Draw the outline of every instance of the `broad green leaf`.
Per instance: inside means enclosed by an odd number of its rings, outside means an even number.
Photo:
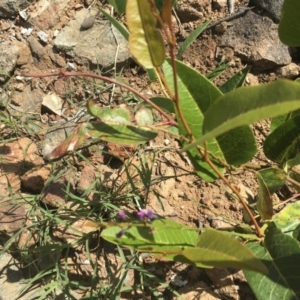
[[[265,155],[270,159],[281,164],[285,162],[290,159],[295,158],[299,150],[300,142],[300,115],[286,121],[276,128],[266,139],[264,143],[263,148]]]
[[[298,227],[300,224],[300,218],[299,220],[300,212],[300,202],[298,201],[290,204],[283,209],[273,217],[273,220],[277,227],[279,229],[285,233],[291,235],[297,226]]]
[[[126,1],[128,0],[108,0],[108,3],[114,7],[118,13],[119,14],[121,14],[125,13],[126,5]]]
[[[263,263],[245,246],[236,240],[224,234],[212,229],[207,229],[205,232],[199,235],[197,241],[195,248],[187,248],[182,251],[182,254],[192,262],[200,262],[201,264],[205,264],[216,267],[229,267],[242,269],[246,269],[259,272],[266,273],[267,270]]]
[[[176,61],[179,98],[179,104],[184,117],[193,135],[196,139],[202,136],[202,126],[204,115],[212,103],[222,94],[215,85],[204,76],[180,62]],[[214,154],[214,156],[219,158],[224,161],[224,159],[230,164],[241,164],[250,160],[256,152],[255,140],[252,132],[250,128],[246,126],[238,128],[231,132],[219,137],[217,141],[213,140],[209,141],[208,146],[208,150]],[[206,180],[213,180],[217,177],[207,164],[203,162],[201,157],[195,147],[187,152],[197,174]],[[171,63],[168,59],[163,66],[164,71],[168,84],[174,89]],[[179,123],[179,130],[182,135],[186,136],[186,132],[182,123],[178,115],[177,116]],[[217,161],[214,162],[218,165]]]
[[[143,106],[142,108],[141,106],[135,114],[135,119],[138,125],[140,126],[144,126],[153,125],[154,122],[153,117],[151,110]]]
[[[196,138],[201,136],[201,131],[203,120],[203,114],[208,108],[212,101],[221,95],[221,92],[206,78],[194,70],[180,62],[176,62],[177,72],[177,78],[180,103],[179,104],[186,121],[191,131]],[[202,159],[202,158],[196,149],[191,149],[187,153],[198,175],[208,181],[212,181],[218,177],[214,172]],[[171,63],[168,59],[163,65],[164,74],[169,85],[174,91],[173,74]],[[217,157],[224,158],[220,149],[217,143],[214,141],[208,144],[208,150],[214,153]],[[184,127],[177,113],[177,117],[179,125],[179,133],[185,136],[187,135]]]
[[[132,144],[132,145],[144,143],[156,137],[158,132],[151,130],[146,127],[139,126],[133,125],[128,125],[118,124],[106,122],[107,123],[99,122],[91,122],[86,124],[85,128],[85,132],[93,138],[98,138],[104,141],[121,144]]]
[[[210,22],[211,21],[206,21],[194,30],[185,40],[180,46],[176,57],[178,60],[182,60],[182,56],[183,54],[186,50],[199,35],[200,35]]]
[[[146,69],[151,69],[154,67],[159,66],[164,62],[165,56],[165,47],[163,39],[160,31],[156,27],[157,22],[152,10],[151,6],[150,1],[146,0],[127,0],[126,11],[127,24],[130,32],[129,41],[129,45],[132,56]]]
[[[225,158],[228,164],[235,165],[240,165],[247,162],[252,159],[256,152],[257,148],[255,138],[252,131],[250,127],[246,126],[242,126],[229,131],[223,134],[216,138],[217,142],[220,147]]]
[[[295,184],[292,182],[291,182],[294,188],[297,192],[300,192],[300,186],[299,188],[300,180],[299,166],[295,166],[292,170],[289,171],[289,177],[293,180],[294,180],[296,184]],[[295,167],[297,170],[297,172],[294,171]]]
[[[244,271],[247,281],[255,294],[258,300],[269,300],[280,299],[285,300],[300,299],[300,275],[299,271],[300,259],[300,250],[299,243],[293,238],[284,234],[274,226],[268,226],[264,244],[265,248],[255,243],[251,243],[247,245],[264,263],[269,272],[267,275],[263,275],[250,271]]]
[[[64,155],[68,152],[73,151],[77,148],[83,145],[87,142],[87,139],[91,138],[119,144],[134,144],[141,144],[146,142],[156,137],[157,136],[157,132],[144,127],[128,124],[120,124],[112,122],[96,122],[83,123],[82,125],[78,126],[74,133],[70,135],[67,139],[49,153],[45,155],[46,159],[50,160],[58,158]]]
[[[197,232],[184,225],[165,219],[156,219],[151,224],[143,225],[142,223],[136,224],[132,224],[109,227],[102,231],[102,238],[118,245],[139,251],[159,254],[171,260],[184,262],[201,267],[226,266],[232,267],[247,268],[265,273],[265,267],[247,248],[234,239],[229,237],[214,230],[208,230],[199,236]],[[116,236],[122,229],[125,233],[120,237]]]
[[[280,116],[273,118],[272,119],[271,126],[270,128],[271,132],[273,131],[282,124],[288,120],[300,114],[300,110],[296,110],[296,111],[291,112],[285,115]]]
[[[251,68],[252,67],[245,67],[243,70],[239,71],[226,81],[220,88],[220,89],[224,94],[230,92],[230,91],[242,86],[247,75]]]
[[[140,226],[143,224],[134,225],[136,224],[129,224],[130,226],[126,229],[126,224],[121,227],[117,226],[109,227],[101,232],[101,237],[110,242],[128,248],[143,252],[147,252],[156,253],[165,257],[171,260],[189,263],[188,259],[181,255],[183,249],[194,247],[197,239],[198,234],[196,231],[190,230],[187,226],[165,219],[156,219],[149,225]],[[124,228],[125,232],[121,237],[115,236]],[[199,262],[198,267],[208,267],[210,266],[202,265]]]
[[[157,78],[156,70],[154,69],[147,69],[147,72],[149,80],[152,81],[156,80]]]
[[[125,107],[120,107],[112,109],[108,108],[105,108],[98,106],[94,100],[89,100],[87,104],[87,109],[89,113],[104,122],[111,122],[117,124],[130,124],[131,122],[131,114],[129,110]]]
[[[174,114],[175,112],[174,103],[171,99],[162,97],[154,97],[149,99],[159,107],[165,111],[171,114],[173,113]]]
[[[121,34],[127,41],[129,38],[129,33],[125,27],[119,22],[105,11],[101,9],[99,9],[101,12],[111,23]],[[124,1],[126,5],[126,0],[124,0]],[[118,1],[120,0],[116,0]]]
[[[298,165],[300,165],[300,153],[296,153],[298,154],[293,158],[288,160],[283,164],[283,168],[286,173],[294,167]]]
[[[284,171],[284,170],[274,167],[270,167],[259,171],[257,172],[260,176],[266,185],[266,186],[270,193],[271,194],[275,193],[278,189],[284,185],[286,181],[286,174]]]
[[[273,214],[273,207],[271,195],[265,182],[264,179],[259,172],[257,172],[257,176],[259,187],[258,199],[257,204],[257,209],[263,221],[264,220],[269,220],[272,218]]]
[[[242,87],[234,90],[220,97],[208,110],[205,114],[205,118],[203,124],[203,136],[187,146],[183,150],[190,149],[196,145],[201,144],[226,132],[237,127],[250,124],[260,120],[285,114],[300,108],[300,84],[286,80],[280,80],[272,83],[257,86],[247,87]]]
[[[299,243],[300,241],[300,223],[293,231],[293,238],[295,238]]]
[[[289,46],[294,47],[300,46],[300,21],[299,17],[300,13],[300,4],[299,0],[285,0],[282,7],[281,14],[281,18],[278,31],[279,31],[279,37],[282,43],[283,43]]]

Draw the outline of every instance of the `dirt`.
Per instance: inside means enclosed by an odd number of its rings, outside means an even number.
[[[92,191],[86,192],[90,184],[102,174],[98,182],[107,191],[113,192],[118,191],[120,200],[130,187],[124,166],[131,164],[128,170],[137,186],[142,203],[160,215],[193,227],[206,227],[221,228],[243,222],[242,206],[231,194],[222,181],[218,180],[213,183],[207,183],[194,174],[193,168],[189,160],[184,154],[179,152],[180,144],[166,133],[162,133],[143,148],[120,146],[112,144],[99,145],[83,150],[82,154],[85,159],[81,161],[76,158],[71,158],[69,163],[62,163],[56,180],[47,185],[52,167],[44,162],[36,145],[41,146],[51,122],[57,122],[63,118],[44,109],[34,121],[43,129],[32,135],[34,140],[20,139],[0,147],[0,152],[10,163],[9,168],[13,162],[14,169],[7,169],[5,163],[1,161],[1,172],[6,173],[14,193],[25,193],[34,195],[43,192],[44,196],[41,201],[45,204],[63,211],[66,206],[76,211],[76,206],[65,195],[65,186],[69,183],[68,192],[85,196],[93,205],[101,198],[97,192],[97,185]],[[182,264],[169,262],[146,255],[142,260],[143,267],[152,272],[163,282],[167,283],[186,299],[255,299],[241,271],[217,269],[210,271]],[[203,33],[187,50],[183,56],[183,61],[203,74],[207,74],[213,71],[220,60],[224,59],[232,65],[214,82],[219,86],[245,65],[241,58],[236,56],[231,48],[225,47],[216,55],[216,47],[220,44],[221,34],[212,29]],[[101,99],[97,93],[97,81],[94,82],[94,90],[90,89],[91,85],[85,83],[77,78],[49,78],[33,79],[28,85],[59,94],[66,102],[64,117],[73,116],[76,108],[84,106],[81,100],[94,95],[104,105],[110,102],[110,92],[101,93]],[[228,16],[227,6],[218,6],[216,1],[187,0],[182,2],[176,13],[182,24],[176,23],[178,43],[183,41],[185,35],[208,19],[215,21]],[[88,259],[98,266],[99,274],[105,284],[112,281],[115,271],[122,267],[122,261],[111,247],[102,241],[100,242],[96,232],[91,242],[95,247],[88,256],[85,247],[75,249],[76,254],[70,254],[69,260],[82,262]],[[59,69],[60,60],[72,62],[71,58],[61,54],[52,53],[51,47],[46,48],[35,65],[23,63],[14,71],[15,76],[25,71],[31,73]],[[133,86],[147,94],[156,95],[160,92],[158,83],[150,83],[144,71],[133,62],[130,66],[123,70],[122,77]],[[257,183],[254,168],[240,168],[225,175],[238,189],[248,189],[255,196],[257,192]],[[53,29],[60,29],[73,17],[76,9],[84,5],[80,0],[68,2],[69,12],[51,25]],[[81,278],[88,286],[90,277],[93,273],[92,264],[88,264],[79,270],[69,268],[70,278]],[[264,73],[248,75],[250,84],[272,81],[276,78],[275,69]],[[63,228],[53,228],[54,238],[59,241],[71,242],[78,238]],[[144,186],[142,178],[135,171],[146,164],[155,183],[150,186]],[[253,129],[260,144],[269,130],[269,122],[259,122]],[[14,101],[18,105],[18,92],[23,93],[27,88],[14,79],[8,85],[8,90],[16,91]],[[178,299],[161,285],[157,285],[157,290],[161,292],[165,299]],[[120,104],[123,97],[121,89],[116,88],[112,106]],[[260,165],[269,163],[260,151],[252,162]],[[134,271],[129,271],[125,284],[132,285],[136,280]],[[140,294],[124,294],[122,299],[142,299]],[[0,185],[1,191],[8,191],[7,180],[2,181],[2,175]],[[31,236],[29,231],[19,244],[23,249],[26,239]],[[81,224],[73,223],[74,228],[90,228]],[[247,5],[246,1],[237,1],[236,7]],[[12,134],[2,128],[3,138]],[[88,71],[86,66],[78,66],[78,71]],[[42,15],[38,22],[46,22],[42,19],[48,16]],[[167,179],[155,181],[163,176]],[[122,199],[118,205],[124,205]],[[109,254],[103,255],[103,249]],[[21,21],[16,23],[20,27]],[[22,212],[24,219],[26,212]],[[44,261],[41,265],[48,263]]]

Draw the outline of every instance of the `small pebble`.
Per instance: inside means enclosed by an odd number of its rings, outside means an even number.
[[[59,34],[59,30],[56,29],[53,33],[54,38],[55,37]]]
[[[95,14],[94,16],[91,16],[85,19],[81,25],[80,30],[82,31],[87,30],[93,26],[96,18]]]
[[[24,10],[19,11],[19,14],[22,19],[26,21],[28,18],[29,17],[26,11],[26,9]]]
[[[31,28],[23,28],[22,27],[21,34],[28,36],[32,33],[33,29]]]
[[[75,67],[73,63],[68,62],[66,68],[67,71],[71,71],[75,69]]]
[[[37,34],[37,35],[39,38],[39,39],[45,43],[49,42],[48,41],[48,39],[49,35],[43,31],[39,31]]]

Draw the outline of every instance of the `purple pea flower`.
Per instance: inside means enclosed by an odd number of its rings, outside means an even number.
[[[141,220],[147,218],[149,220],[155,219],[156,217],[156,216],[153,212],[152,210],[147,209],[143,209],[139,211],[138,210],[137,215]]]
[[[120,211],[119,210],[118,215],[122,220],[125,220],[126,218],[126,213],[124,211]]]

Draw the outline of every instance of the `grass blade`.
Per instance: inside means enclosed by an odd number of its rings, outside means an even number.
[[[180,60],[182,59],[182,55],[195,39],[200,35],[210,22],[211,21],[206,21],[206,22],[202,24],[191,33],[181,45],[178,51],[177,55],[177,59]]]

